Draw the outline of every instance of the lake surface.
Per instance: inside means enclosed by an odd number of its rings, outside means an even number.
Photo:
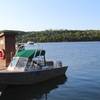
[[[0,100],[99,100],[100,98],[100,42],[65,42],[61,43],[41,43],[41,46],[47,51],[46,54],[47,59],[60,60],[65,64],[63,65],[67,65],[69,66],[65,76],[60,77],[41,84],[25,86],[9,86],[2,91],[1,93]]]

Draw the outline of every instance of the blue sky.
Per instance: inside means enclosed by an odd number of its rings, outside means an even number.
[[[56,29],[78,29],[76,30],[83,29],[81,30],[88,29],[100,29],[100,0],[0,0],[0,30],[6,30],[4,29],[15,30],[32,31],[37,30]]]

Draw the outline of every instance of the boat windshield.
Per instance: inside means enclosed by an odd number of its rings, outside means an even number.
[[[27,63],[28,59],[29,58],[24,58],[20,57],[17,62],[16,67],[25,67]]]
[[[19,69],[23,68],[23,70],[24,70],[27,64],[28,60],[28,58],[18,57],[13,57],[13,58],[8,68],[9,70],[12,69]]]
[[[19,58],[17,57],[13,57],[13,58],[9,66],[15,67],[17,64]]]

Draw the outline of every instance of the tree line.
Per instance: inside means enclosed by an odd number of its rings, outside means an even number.
[[[61,42],[66,41],[64,42],[68,41],[70,42],[75,41],[73,42],[78,41],[100,41],[100,30],[47,30],[43,31],[39,31],[25,32],[19,31],[16,39],[18,43],[19,42],[25,42],[29,41],[40,42]]]

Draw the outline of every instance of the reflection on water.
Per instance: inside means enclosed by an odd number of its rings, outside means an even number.
[[[31,85],[17,86],[9,86],[5,89],[3,90],[1,95],[0,98],[0,99],[5,100],[42,100],[40,99],[45,100],[49,99],[48,98],[48,93],[54,89],[59,87],[59,85],[64,84],[66,80],[67,79],[65,75],[64,76],[56,77],[58,78],[47,81],[43,83],[40,83],[35,85]]]

